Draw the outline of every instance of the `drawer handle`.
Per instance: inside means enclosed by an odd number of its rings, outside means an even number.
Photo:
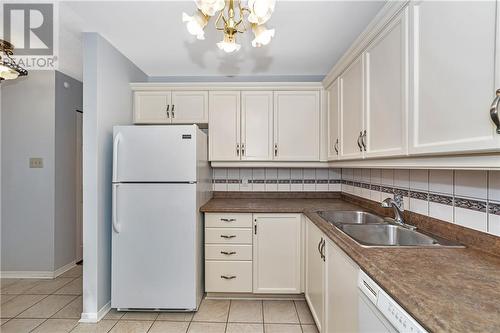
[[[234,238],[237,236],[235,235],[220,235],[221,238],[229,239]]]
[[[233,218],[221,218],[220,220],[224,222],[234,222],[237,220]]]
[[[233,251],[229,252],[225,251],[221,251],[220,253],[226,255],[233,255],[237,253]]]
[[[231,276],[221,275],[221,278],[224,279],[229,280],[234,279],[237,277],[232,275]]]

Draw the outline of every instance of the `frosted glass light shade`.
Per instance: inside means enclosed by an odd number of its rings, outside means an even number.
[[[197,7],[206,15],[210,16],[214,16],[216,12],[220,11],[220,10],[224,9],[225,5],[225,0],[195,0]]]
[[[230,37],[226,35],[225,35],[224,39],[220,42],[216,43],[219,48],[227,53],[232,53],[232,52],[240,50],[241,46],[240,44],[236,43],[236,41],[234,37]]]
[[[274,36],[275,34],[275,29],[268,29],[263,25],[258,25],[254,24],[253,26],[252,24],[252,30],[254,33],[255,37],[252,41],[252,46],[255,47],[260,47],[269,44],[271,40]]]
[[[195,36],[200,40],[204,40],[205,39],[204,34],[204,29],[208,22],[208,18],[199,11],[195,11],[197,12],[192,16],[190,16],[185,13],[182,14],[182,19],[186,24],[187,29],[189,33]]]
[[[248,6],[250,10],[250,13],[248,17],[248,21],[256,24],[261,25],[268,21],[274,11],[276,0],[248,0]]]

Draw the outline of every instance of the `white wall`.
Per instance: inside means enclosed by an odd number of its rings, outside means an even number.
[[[2,226],[1,271],[32,271],[49,272],[53,271],[54,231],[54,142],[55,138],[54,121],[54,88],[55,80],[53,71],[32,71],[28,77],[2,83],[1,143],[2,147]],[[44,169],[29,169],[29,157],[40,157],[44,159]]]
[[[85,33],[83,39],[84,114],[83,127],[83,186],[84,264],[84,294],[82,319],[96,322],[99,311],[105,310],[109,306],[111,290],[111,188],[112,158],[112,129],[114,125],[127,124],[132,124],[132,96],[129,82],[147,81],[147,76],[108,42],[97,33]]]

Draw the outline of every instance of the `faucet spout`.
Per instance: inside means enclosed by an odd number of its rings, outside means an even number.
[[[396,200],[395,200],[391,198],[387,198],[382,201],[381,206],[385,208],[393,208],[394,214],[395,216],[394,221],[398,224],[406,228],[412,229],[416,229],[416,227],[406,224],[403,218],[402,207],[402,198],[396,198]]]

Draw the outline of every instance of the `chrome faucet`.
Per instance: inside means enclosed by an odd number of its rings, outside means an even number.
[[[395,217],[394,222],[399,225],[408,229],[414,230],[416,227],[408,224],[404,222],[402,210],[403,212],[403,200],[402,196],[398,195],[395,195],[395,199],[389,198],[384,199],[381,204],[382,207],[387,208],[393,208]]]

